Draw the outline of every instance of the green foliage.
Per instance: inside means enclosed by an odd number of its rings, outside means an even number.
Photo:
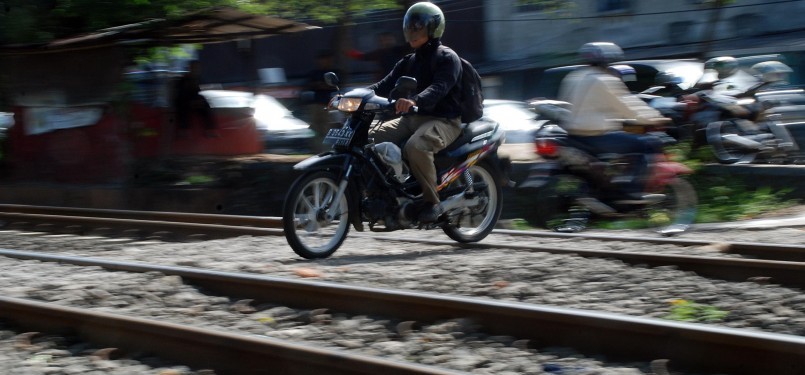
[[[398,0],[333,0],[329,1],[311,0],[282,1],[278,0],[126,0],[108,1],[86,0],[56,1],[40,0],[6,0],[7,11],[0,10],[0,44],[15,43],[37,43],[97,30],[159,18],[171,18],[210,7],[221,6],[232,6],[248,12],[273,15],[291,19],[308,19],[329,23],[344,22],[372,11],[390,9],[403,9]]]
[[[700,304],[680,299],[671,301],[672,306],[671,311],[665,318],[671,320],[689,322],[717,322],[722,321],[729,315],[728,311],[721,310],[716,307],[708,305]]]
[[[716,222],[740,220],[753,218],[763,213],[796,205],[796,200],[788,200],[781,198],[790,192],[790,189],[774,191],[769,187],[762,187],[754,190],[738,185],[731,185],[725,181],[701,187],[699,191],[699,202],[697,222]]]
[[[186,179],[179,184],[182,185],[198,185],[207,184],[216,180],[214,177],[206,175],[190,175],[185,178]]]
[[[239,1],[241,9],[256,13],[276,15],[280,17],[292,19],[309,19],[329,24],[347,22],[352,19],[365,15],[372,11],[394,9],[402,9],[401,1],[393,0],[333,0],[325,2],[318,0],[272,1],[253,1]]]
[[[773,190],[770,186],[753,189],[739,183],[733,178],[704,176],[700,173],[696,173],[689,178],[696,188],[699,200],[696,222],[702,223],[713,222],[725,222],[752,218],[763,213],[792,206],[797,204],[796,200],[783,198],[793,190],[789,189]],[[710,146],[705,146],[693,149],[688,142],[684,142],[666,149],[675,161],[680,161],[695,171],[699,171],[704,164],[716,162]]]

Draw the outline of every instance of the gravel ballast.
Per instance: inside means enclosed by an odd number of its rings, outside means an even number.
[[[21,250],[49,251],[64,254],[254,273],[276,276],[444,293],[604,311],[645,317],[666,318],[682,300],[728,314],[707,324],[805,336],[805,294],[801,290],[753,282],[729,282],[705,278],[669,267],[648,268],[631,266],[618,261],[504,249],[488,250],[468,250],[449,245],[441,246],[381,241],[352,235],[330,259],[307,261],[296,256],[282,237],[248,237],[191,243],[131,243],[72,236],[20,235],[14,231],[0,233],[0,246]],[[207,296],[182,283],[179,278],[157,274],[133,274],[0,258],[0,294],[74,306],[91,307],[120,313],[293,340],[313,341],[320,345],[482,374],[528,374],[557,373],[557,369],[579,374],[648,374],[647,364],[605,364],[558,348],[536,351],[518,337],[485,337],[483,329],[461,319],[442,322],[402,322],[382,318],[345,315],[325,310],[311,312],[283,306],[255,306],[248,301],[234,301],[218,296]],[[799,244],[805,243],[805,231],[789,228],[764,231],[730,231],[687,234],[682,238]],[[590,247],[611,250],[695,253],[710,256],[734,256],[718,252],[718,246],[685,248],[624,242],[611,243],[562,239],[539,239],[538,243]],[[6,351],[17,351],[10,333],[3,333],[0,357],[15,358]],[[489,242],[524,241],[524,238],[492,235]],[[190,374],[189,369],[175,368],[148,371],[177,371]],[[430,231],[429,237],[448,239],[438,231]],[[402,231],[402,236],[419,236],[424,232]],[[635,236],[639,234],[625,231],[624,235]]]

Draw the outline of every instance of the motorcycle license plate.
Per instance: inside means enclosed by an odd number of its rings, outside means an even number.
[[[353,130],[345,127],[345,128],[330,129],[325,136],[323,142],[325,144],[340,146],[347,146],[350,142],[354,134]]]

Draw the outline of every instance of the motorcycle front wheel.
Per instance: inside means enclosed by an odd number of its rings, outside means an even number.
[[[470,167],[467,171],[471,176],[474,184],[482,183],[485,187],[476,191],[480,202],[478,205],[467,207],[457,214],[451,216],[450,223],[442,226],[443,230],[447,236],[458,242],[465,243],[482,241],[494,229],[502,210],[502,188],[495,176],[497,176],[494,169],[485,163],[481,163]],[[459,178],[448,187],[448,189],[455,187],[467,187],[465,178]]]
[[[671,235],[680,232],[671,229],[680,228],[682,232],[694,222],[697,210],[698,199],[695,189],[689,181],[678,177],[671,180],[662,191],[666,196],[665,200],[656,205],[648,207],[648,218],[649,226],[654,227],[658,227],[658,231],[666,235]]]
[[[722,164],[751,163],[756,158],[757,152],[752,151],[732,144],[725,140],[725,137],[740,137],[742,133],[737,124],[732,121],[719,121],[708,124],[706,128],[706,136],[708,144],[710,145],[717,160]]]
[[[337,202],[335,196],[338,190],[338,180],[334,173],[324,171],[317,171],[300,176],[292,185],[285,200],[283,210],[283,228],[286,239],[295,253],[307,259],[327,258],[340,247],[349,232],[348,205],[346,193]]]

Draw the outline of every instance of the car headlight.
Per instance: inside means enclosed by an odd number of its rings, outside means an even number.
[[[341,98],[338,102],[337,107],[339,111],[348,112],[353,112],[357,110],[362,102],[362,98]]]

